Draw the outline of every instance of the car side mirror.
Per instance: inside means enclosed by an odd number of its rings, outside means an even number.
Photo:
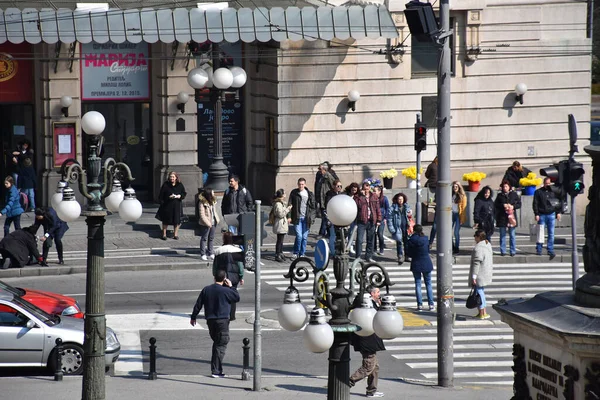
[[[26,327],[29,329],[35,328],[36,326],[35,322],[31,320],[28,320],[26,324]]]

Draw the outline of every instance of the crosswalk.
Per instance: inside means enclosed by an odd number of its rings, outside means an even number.
[[[513,332],[509,326],[499,321],[481,321],[468,318],[463,321],[457,321],[453,330],[454,356],[454,380],[461,385],[512,385],[514,373],[511,369],[513,362],[512,352]],[[485,289],[488,304],[493,304],[501,299],[530,298],[541,292],[553,290],[571,290],[571,265],[567,263],[536,263],[527,265],[521,264],[498,264],[494,266],[493,283]],[[437,333],[434,320],[431,326],[405,329],[398,338],[384,341],[388,353],[396,360],[411,368],[419,378],[437,382]],[[399,307],[412,311],[416,309],[414,281],[408,262],[400,266],[394,263],[386,263],[385,266],[394,285],[389,290],[395,296]],[[455,264],[453,268],[453,286],[457,313],[469,315],[474,314],[476,310],[466,310],[465,301],[470,291],[468,280],[469,264]],[[282,292],[290,285],[290,281],[282,276],[288,272],[286,268],[270,269],[261,271],[261,277],[264,282]],[[312,298],[313,282],[312,277],[303,282],[292,282],[299,291],[302,303],[310,307],[315,303]],[[330,273],[330,283],[335,281],[333,273]],[[435,281],[436,275],[435,269],[431,280]],[[435,296],[435,282],[433,287]]]

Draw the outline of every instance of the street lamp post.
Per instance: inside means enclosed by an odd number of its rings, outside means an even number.
[[[213,43],[213,58],[212,56],[213,69],[212,76],[209,76],[205,69],[201,66],[191,70],[188,75],[188,82],[191,87],[195,89],[195,100],[197,104],[201,101],[200,90],[206,87],[210,87],[210,99],[214,107],[213,116],[213,155],[211,163],[208,169],[208,180],[205,185],[216,191],[223,191],[227,189],[228,185],[228,170],[223,161],[222,109],[222,102],[226,92],[233,89],[234,91],[240,88],[246,83],[247,77],[246,72],[241,68],[236,66],[228,68],[220,67],[220,57],[218,44]]]
[[[100,155],[103,139],[101,134],[105,127],[104,117],[96,111],[90,111],[83,116],[81,122],[82,129],[89,135],[87,166],[86,170],[74,159],[68,159],[61,166],[62,178],[58,186],[62,191],[62,197],[53,199],[58,217],[67,222],[75,221],[80,214],[85,216],[88,229],[87,268],[86,283],[86,302],[84,330],[84,355],[82,400],[105,400],[105,362],[106,324],[104,304],[104,226],[107,213],[101,203],[103,199],[119,194],[113,191],[113,179],[122,178],[133,180],[129,167],[125,164],[108,157],[104,164],[104,183],[98,182],[102,169],[102,162]],[[118,207],[120,217],[126,221],[135,221],[142,215],[142,205],[136,198],[133,189],[127,188]],[[73,184],[78,182],[80,191],[88,200],[86,208],[82,213],[80,204],[75,200],[74,191],[66,185],[67,181]]]
[[[314,276],[313,295],[318,302],[330,310],[331,318],[327,324],[323,309],[316,307],[311,311],[309,324],[304,331],[304,344],[311,352],[320,353],[329,350],[328,400],[347,400],[350,396],[350,341],[353,331],[362,336],[368,336],[374,333],[384,340],[398,336],[403,328],[402,316],[397,312],[395,298],[389,292],[389,286],[393,285],[385,268],[376,263],[357,260],[349,268],[348,249],[346,239],[347,228],[356,217],[357,209],[355,202],[350,196],[338,195],[329,200],[326,212],[336,231],[336,249],[333,261],[333,270],[336,282],[335,287],[330,290],[327,269],[319,270],[311,259],[304,257],[298,258],[291,263],[289,272],[283,276],[290,279],[290,285],[286,291],[283,304],[277,314],[281,326],[288,331],[296,331],[302,328],[306,322],[306,311],[300,301],[300,295],[293,282],[305,282],[309,277],[309,269],[300,263],[308,263],[312,268]],[[382,299],[382,305],[377,313],[370,309],[370,302],[363,302],[362,307],[351,310],[356,295],[359,299],[364,299],[365,288],[368,284],[378,288],[386,287],[386,293]],[[350,291],[344,286],[350,269]],[[353,290],[355,282],[359,284],[358,293]]]

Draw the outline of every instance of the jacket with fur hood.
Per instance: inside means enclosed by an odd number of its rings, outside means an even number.
[[[212,205],[202,194],[198,195],[197,209],[198,221],[199,225],[209,227],[213,227],[213,216],[216,221],[215,226],[218,225],[220,220],[218,215],[215,211],[216,200],[213,200]]]

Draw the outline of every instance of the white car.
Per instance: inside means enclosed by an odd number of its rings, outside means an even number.
[[[63,342],[62,361],[63,374],[72,375],[82,374],[83,370],[83,361],[84,321],[76,318],[52,315],[47,313],[31,303],[9,292],[0,290],[0,367],[49,367],[53,372],[56,368],[56,339],[61,338]],[[120,352],[120,344],[114,331],[107,327],[106,333],[105,363],[108,368],[118,359]]]

